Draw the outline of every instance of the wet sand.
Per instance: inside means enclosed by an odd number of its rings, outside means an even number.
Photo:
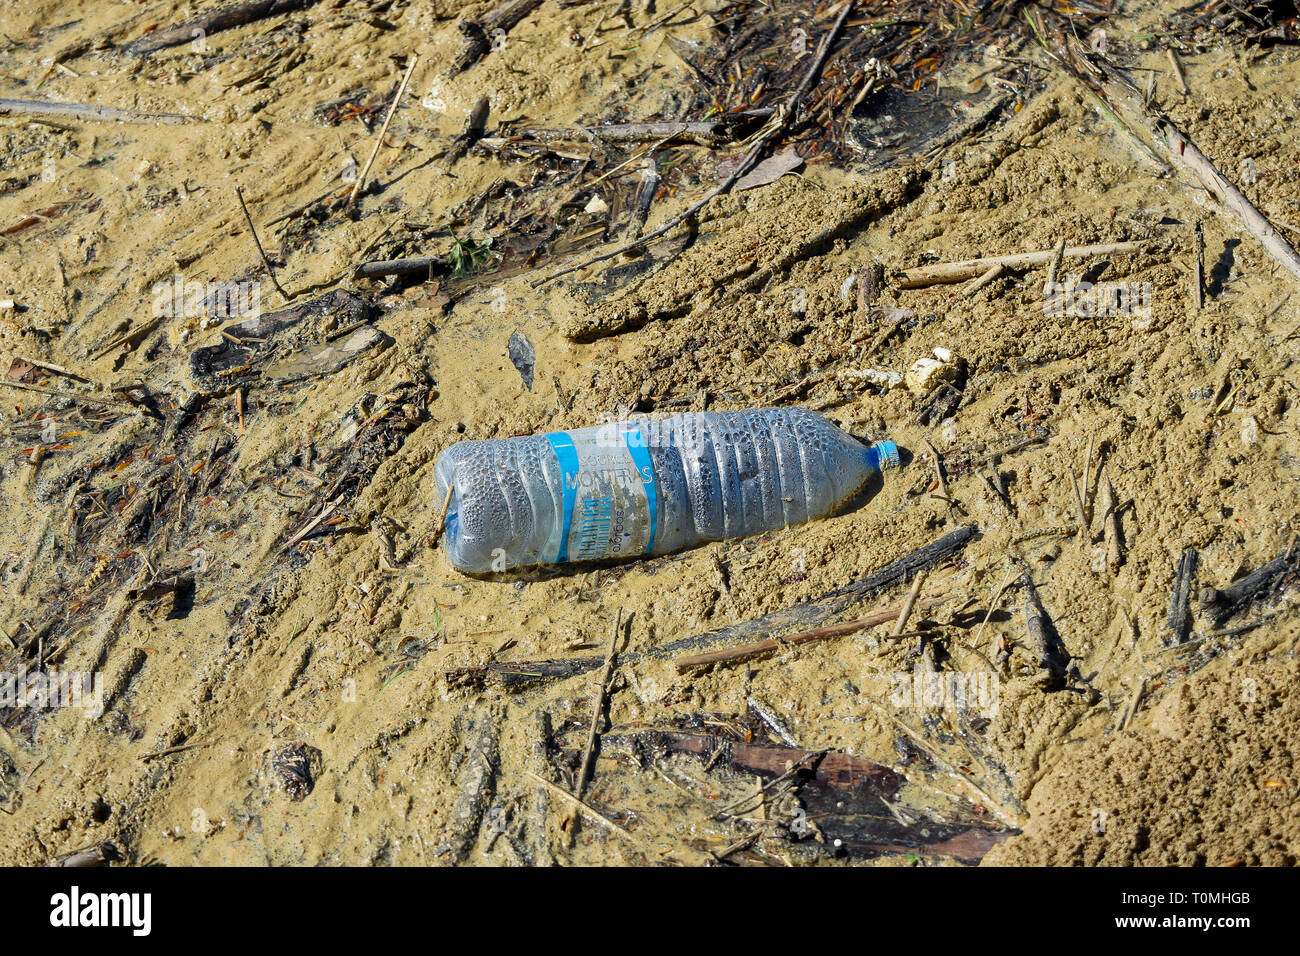
[[[443,75],[462,45],[455,4],[313,7],[139,59],[94,49],[184,21],[189,8],[16,1],[0,49],[0,95],[180,114],[191,123],[109,123],[0,117],[0,299],[0,376],[81,398],[4,387],[0,399],[0,666],[102,675],[105,711],[0,709],[0,862],[35,865],[107,840],[131,863],[202,864],[936,864],[973,861],[970,852],[844,853],[814,827],[798,795],[773,788],[759,815],[718,812],[755,791],[755,773],[634,741],[647,728],[789,747],[753,701],[802,749],[831,751],[897,770],[904,782],[888,801],[908,824],[961,822],[999,832],[986,862],[1021,864],[1294,864],[1297,855],[1294,573],[1224,621],[1196,600],[1292,548],[1297,529],[1300,324],[1294,281],[1185,177],[1162,174],[1080,85],[1043,64],[1023,72],[992,122],[933,156],[894,166],[871,147],[709,204],[691,246],[655,245],[665,263],[604,288],[601,265],[535,288],[533,282],[596,251],[603,216],[626,217],[639,164],[589,184],[626,155],[518,158],[491,141],[449,164],[445,155],[479,97],[489,97],[488,139],[506,121],[551,126],[679,116],[696,80],[668,39],[708,47],[722,4],[698,4],[682,24],[643,29],[669,12],[634,12],[635,33],[594,5],[542,4],[468,72]],[[863,507],[813,524],[646,561],[467,578],[428,545],[439,515],[432,463],[454,441],[589,426],[610,415],[764,406],[813,407],[856,436],[893,439],[915,457]],[[1110,45],[1155,79],[1155,99],[1275,223],[1300,223],[1293,148],[1300,54],[1225,41],[1180,55],[1192,96],[1183,96],[1163,50],[1140,37],[1160,32],[1160,16],[1147,9],[1115,20]],[[912,620],[930,639],[889,640],[892,624],[686,672],[643,651],[813,600],[972,522],[980,534],[925,582],[951,599]],[[346,308],[310,316],[249,368],[210,378],[192,357],[246,318],[154,308],[175,281],[257,292],[262,314],[284,309],[247,230],[238,187],[294,306],[341,286],[361,296],[378,337],[354,355],[319,354],[351,340]],[[1061,275],[1119,284],[1125,304],[1093,315],[1044,310],[1042,269],[1010,270],[981,286],[900,287],[898,271],[932,263],[1055,248],[1149,240],[1141,251],[1063,262]],[[569,791],[588,735],[599,670],[513,688],[464,675],[495,662],[603,656],[619,612],[631,621],[608,691],[608,735],[582,799],[623,832],[578,811],[534,776]],[[715,164],[738,149],[677,146],[645,228],[656,228],[714,185]],[[357,262],[453,252],[447,222],[488,271],[405,284],[350,278]],[[899,699],[897,674],[996,675],[996,705],[961,712]],[[1070,662],[1057,687],[1045,686],[1020,591],[1001,591],[1023,558]],[[953,390],[925,394],[877,385],[863,371],[903,372],[939,347],[962,360]],[[312,200],[345,194],[367,158],[411,51],[421,58],[352,218]],[[948,67],[955,124],[978,112],[971,76],[1003,66],[1001,47]],[[1184,551],[1199,555],[1184,646],[1171,646],[1170,593]],[[861,308],[853,277],[878,261],[885,277],[873,308]],[[516,331],[536,350],[531,390],[506,353]],[[1104,459],[1120,534],[1110,549],[1096,465]],[[905,581],[837,615],[854,619],[907,596]],[[1207,290],[1199,310],[1192,294],[1196,223],[1202,226]],[[1080,536],[1070,478],[1088,484],[1089,528]],[[561,225],[528,259],[546,216]],[[926,441],[945,459],[946,501]]]

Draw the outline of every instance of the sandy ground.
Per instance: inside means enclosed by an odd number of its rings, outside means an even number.
[[[707,46],[723,5],[702,3],[667,27],[634,3],[635,34],[601,6],[543,4],[469,72],[443,75],[461,45],[454,3],[323,4],[136,60],[96,46],[188,20],[193,5],[17,1],[8,5],[0,54],[0,94],[190,116],[176,125],[0,118],[0,298],[0,377],[84,398],[4,388],[0,398],[0,665],[102,675],[105,711],[0,707],[0,862],[36,865],[107,840],[129,861],[177,864],[701,864],[950,863],[942,851],[847,856],[803,826],[797,798],[772,799],[758,822],[718,811],[753,791],[755,778],[687,756],[616,746],[632,729],[671,728],[772,736],[749,712],[757,700],[804,749],[832,749],[901,771],[900,818],[1015,828],[985,862],[1295,864],[1298,855],[1295,591],[1285,585],[1221,623],[1192,601],[1191,644],[1171,648],[1167,617],[1180,555],[1198,551],[1197,587],[1222,587],[1287,550],[1297,535],[1300,321],[1294,280],[1195,187],[1156,168],[1079,85],[1044,67],[1028,68],[993,123],[934,157],[887,169],[862,161],[825,163],[710,204],[690,248],[611,294],[593,268],[534,289],[563,259],[527,266],[518,230],[538,202],[559,219],[553,168],[480,147],[449,164],[444,153],[479,96],[490,98],[489,132],[508,120],[550,125],[680,116],[692,76],[667,39]],[[427,544],[439,521],[432,462],[452,442],[590,425],[613,413],[739,408],[779,403],[814,407],[857,436],[892,438],[915,456],[867,505],[825,521],[648,561],[469,578]],[[569,790],[592,713],[596,672],[512,690],[464,675],[493,662],[603,655],[619,612],[630,618],[626,652],[641,651],[811,600],[971,522],[980,535],[926,582],[951,600],[924,613],[932,640],[888,640],[889,625],[739,663],[679,673],[670,660],[641,656],[615,666],[608,707],[610,733],[584,800],[622,830],[585,818],[531,774]],[[1157,101],[1275,222],[1300,223],[1293,131],[1300,109],[1300,54],[1217,42],[1181,55],[1192,96],[1181,95],[1150,11],[1115,20],[1110,41],[1154,77]],[[376,344],[349,356],[346,309],[309,318],[267,366],[213,379],[191,357],[247,318],[157,313],[161,282],[259,282],[261,311],[281,310],[243,219],[238,186],[295,305],[341,285],[371,306]],[[900,289],[896,271],[926,263],[1053,248],[1062,236],[1072,245],[1150,240],[1139,252],[1066,262],[1061,272],[1132,285],[1139,309],[1092,316],[1044,314],[1041,269],[1005,272],[974,292],[957,285]],[[474,282],[389,284],[350,278],[361,260],[450,253],[446,222],[508,259]],[[375,128],[411,51],[422,57],[355,216],[301,213],[317,197],[344,191],[378,134],[352,115],[332,124],[317,109],[357,90]],[[895,674],[996,674],[998,705],[979,717],[896,702]],[[1019,592],[1001,593],[1022,555],[1071,661],[1060,687],[1044,686]],[[719,151],[682,147],[648,219],[654,228],[711,186]],[[861,370],[902,372],[938,346],[965,362],[951,399],[870,384]],[[1119,523],[1118,562],[1109,557],[1095,464],[1104,457]],[[862,310],[849,279],[875,261],[886,271],[877,311]],[[528,390],[506,352],[515,331],[535,347],[536,377]],[[1203,228],[1208,293],[1200,310],[1191,297],[1195,223]],[[1089,445],[1089,532],[1080,536],[1070,476],[1082,481]],[[635,163],[607,180],[606,204],[626,202],[639,176]],[[996,50],[954,66],[952,84],[997,66]],[[906,595],[905,583],[841,614],[849,618]],[[927,440],[945,457],[949,502],[940,497]],[[599,168],[571,180],[585,209]],[[150,587],[169,574],[193,575],[192,590]],[[502,180],[508,201],[464,207]],[[564,220],[565,236],[583,234],[588,211]]]

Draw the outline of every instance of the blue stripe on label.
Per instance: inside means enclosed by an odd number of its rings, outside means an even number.
[[[557,457],[562,472],[563,514],[561,537],[553,563],[560,563],[568,560],[568,545],[576,496],[579,463],[576,449],[570,436],[565,431],[546,435]]]
[[[635,467],[640,477],[645,494],[650,517],[649,539],[643,553],[647,555],[651,553],[654,545],[657,522],[657,487],[653,468],[644,439],[638,426],[633,425],[626,430],[624,437]]]

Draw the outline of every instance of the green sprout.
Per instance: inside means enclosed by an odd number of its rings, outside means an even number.
[[[399,677],[413,669],[411,665],[405,665],[390,676],[381,686],[381,691],[385,689],[390,684]]]
[[[491,260],[492,253],[491,248],[493,240],[489,238],[478,244],[460,238],[453,229],[452,233],[453,243],[448,256],[453,275],[458,278],[465,278],[485,268]]]

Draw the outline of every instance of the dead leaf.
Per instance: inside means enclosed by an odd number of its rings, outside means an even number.
[[[9,380],[29,384],[33,383],[38,377],[36,366],[21,359],[14,358],[6,376]]]
[[[769,184],[802,166],[804,161],[793,149],[786,152],[772,156],[759,164],[739,179],[733,187],[733,191],[741,191]]]

